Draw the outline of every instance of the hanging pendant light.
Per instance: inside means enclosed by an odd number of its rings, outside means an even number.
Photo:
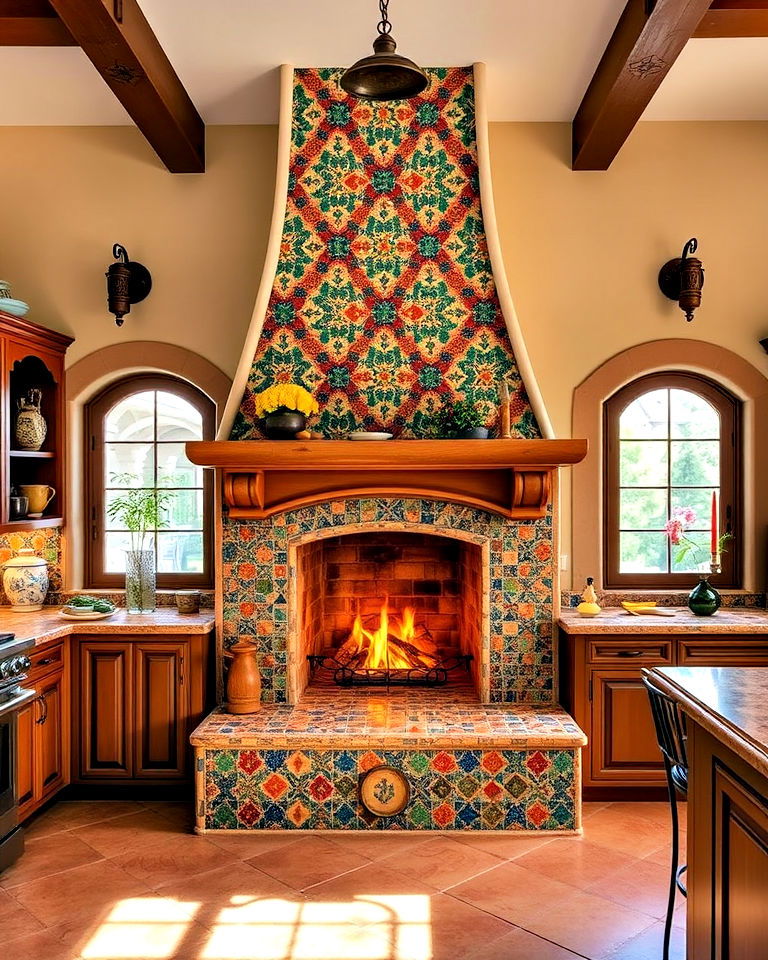
[[[342,88],[348,93],[360,99],[374,101],[388,101],[412,98],[424,91],[428,84],[428,79],[424,72],[416,63],[396,53],[396,43],[391,34],[391,24],[388,19],[388,0],[379,0],[381,18],[377,26],[378,35],[373,43],[374,54],[359,60],[346,70],[340,80]]]

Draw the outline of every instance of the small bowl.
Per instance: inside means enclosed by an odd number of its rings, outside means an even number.
[[[72,616],[89,615],[93,613],[94,609],[93,605],[81,606],[73,606],[68,604],[63,607],[63,611]]]

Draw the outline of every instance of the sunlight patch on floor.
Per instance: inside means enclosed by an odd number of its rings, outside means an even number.
[[[219,911],[197,950],[184,941],[194,919],[204,907],[211,908],[214,904],[182,902],[161,898],[131,898],[118,903],[94,933],[81,953],[82,960],[170,960],[178,954],[205,960],[432,960],[430,897],[422,895],[357,895],[349,901],[294,901],[277,898],[256,898],[246,895],[235,896]]]

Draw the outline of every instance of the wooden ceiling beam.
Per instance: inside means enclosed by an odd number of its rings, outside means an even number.
[[[52,7],[169,170],[175,173],[202,173],[205,169],[205,130],[203,121],[141,10],[136,0],[49,0]]]
[[[0,0],[0,46],[76,46],[76,42],[47,0]]]
[[[574,170],[604,170],[608,168],[687,42],[696,31],[712,0],[643,0],[629,0],[623,12],[575,116],[572,127],[572,165]]]
[[[768,36],[768,0],[715,0],[701,21],[694,34],[694,38],[721,38],[764,37]]]

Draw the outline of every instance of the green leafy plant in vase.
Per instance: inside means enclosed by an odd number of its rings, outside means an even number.
[[[438,411],[435,417],[435,431],[438,437],[447,438],[476,439],[488,439],[489,431],[485,424],[485,417],[477,405],[467,400],[458,400]]]
[[[152,612],[156,607],[156,569],[153,533],[169,524],[164,514],[175,498],[175,492],[171,490],[140,488],[141,477],[128,473],[116,473],[109,476],[113,485],[121,488],[106,506],[106,516],[130,533],[130,547],[126,552],[126,607],[129,613]]]

